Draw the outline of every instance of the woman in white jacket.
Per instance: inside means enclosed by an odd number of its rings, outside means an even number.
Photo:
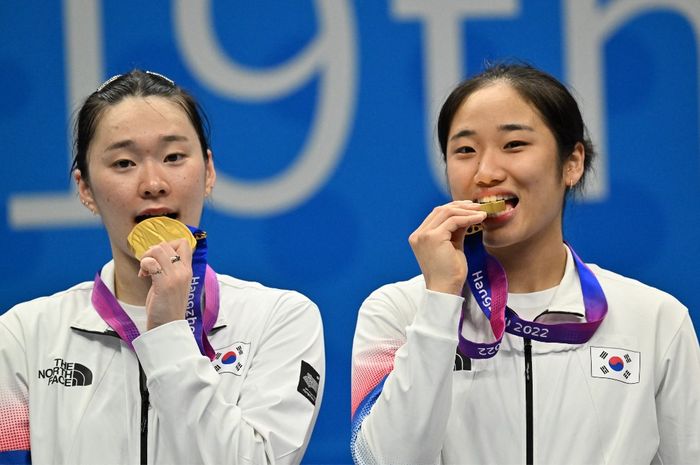
[[[453,201],[435,208],[408,239],[423,274],[408,281],[386,285],[370,295],[360,309],[353,346],[352,385],[352,455],[357,464],[484,464],[545,463],[549,464],[700,463],[700,349],[687,309],[667,294],[601,268],[583,263],[563,240],[562,217],[566,196],[581,187],[595,155],[575,100],[560,81],[525,64],[499,64],[456,87],[443,106],[438,120],[438,137],[446,165],[447,180]]]
[[[102,219],[108,235],[113,259],[91,280],[56,294],[22,303],[0,316],[0,463],[129,463],[296,464],[301,460],[320,406],[324,379],[323,330],[317,306],[298,293],[268,288],[215,273],[206,263],[206,234],[198,228],[204,202],[214,186],[216,175],[203,115],[195,99],[169,79],[156,73],[135,70],[109,80],[87,98],[77,115],[73,173],[83,205]],[[130,245],[126,238],[137,225],[153,224],[163,239],[152,244]],[[185,238],[169,235],[184,228]],[[76,243],[76,260],[80,259],[80,246]]]

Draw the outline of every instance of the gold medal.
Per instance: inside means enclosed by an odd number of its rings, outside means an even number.
[[[165,216],[149,218],[137,224],[128,235],[127,240],[130,247],[136,258],[140,260],[143,255],[151,246],[183,238],[187,240],[193,250],[196,246],[196,240],[191,231],[183,223]]]
[[[506,204],[504,200],[499,200],[495,201],[479,204],[480,210],[489,214],[493,214],[501,212],[506,209]]]
[[[468,235],[475,234],[483,230],[483,225],[481,223],[477,224],[471,225],[466,228],[466,233],[464,234]]]
[[[479,205],[479,209],[489,215],[501,212],[506,209],[506,204],[504,200],[499,200],[497,201],[487,202]],[[480,224],[470,225],[466,230],[466,235],[469,235],[477,233],[483,230],[483,224],[479,223]]]

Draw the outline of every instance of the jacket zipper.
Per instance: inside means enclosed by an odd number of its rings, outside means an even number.
[[[140,463],[143,465],[147,465],[147,452],[148,446],[147,442],[148,438],[148,412],[150,404],[149,403],[149,394],[146,383],[146,377],[142,367],[139,362],[140,393],[141,401],[141,413],[140,436]]]
[[[532,370],[532,350],[531,339],[527,338],[524,338],[525,372],[525,386],[526,408],[526,464],[531,465],[534,463],[533,452],[533,391],[532,379],[533,375]]]

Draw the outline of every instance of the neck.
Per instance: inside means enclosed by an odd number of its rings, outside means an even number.
[[[114,259],[115,265],[114,269],[115,283],[115,297],[121,301],[131,305],[144,306],[146,301],[146,297],[151,286],[150,279],[147,279],[138,277],[138,273],[140,266],[138,261],[131,257],[126,257],[120,254],[114,254]]]
[[[566,265],[567,255],[561,234],[558,237],[500,248],[487,249],[502,265],[506,273],[509,292],[516,293],[529,293],[549,289],[558,285],[563,277]]]

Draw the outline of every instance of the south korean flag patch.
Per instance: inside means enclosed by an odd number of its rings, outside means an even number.
[[[246,342],[234,342],[234,343],[220,349],[216,349],[216,354],[212,364],[215,370],[220,374],[224,374],[226,373],[241,376],[246,365],[250,349],[250,343]]]
[[[640,352],[633,351],[621,348],[603,347],[598,347],[590,346],[591,358],[591,373],[594,378],[602,378],[614,380],[629,384],[635,384],[640,382],[640,364],[641,356]]]

